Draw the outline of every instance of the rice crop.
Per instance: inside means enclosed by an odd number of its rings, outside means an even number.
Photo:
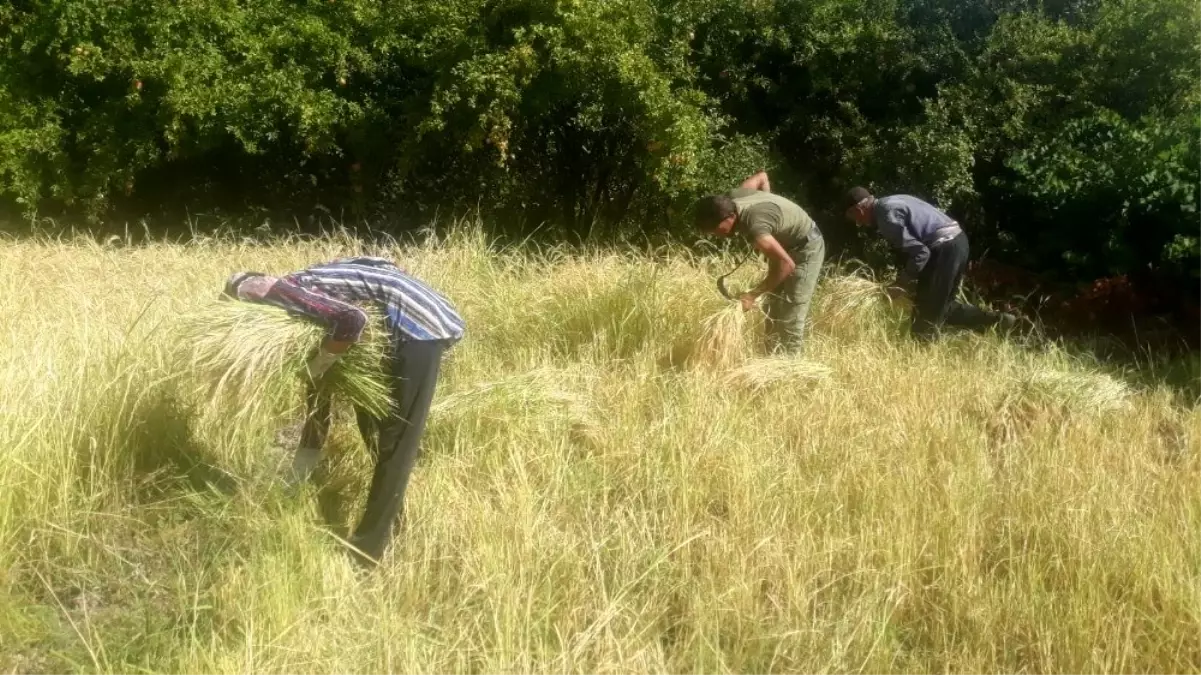
[[[264,402],[275,402],[295,396],[298,382],[307,382],[306,362],[316,353],[325,336],[325,329],[313,321],[291,315],[281,308],[265,304],[237,301],[221,301],[183,317],[179,330],[180,345],[188,351],[188,381],[197,387],[201,396],[213,402],[226,402],[243,415]],[[372,311],[360,340],[349,348],[316,383],[317,387],[380,418],[385,417],[391,406],[389,385],[383,368],[389,344],[379,312]]]
[[[915,345],[904,335],[905,317],[865,271],[828,264],[814,299],[803,357],[763,355],[761,315],[721,301],[711,281],[733,261],[672,248],[501,247],[472,226],[409,245],[339,235],[258,243],[216,238],[186,243],[32,239],[0,241],[0,672],[555,672],[1201,672],[1201,408],[1160,375],[1178,369],[1170,360],[1129,368],[1110,367],[1067,346],[1018,343],[993,335],[949,334],[935,344]],[[277,275],[349,253],[387,256],[447,295],[467,320],[467,334],[445,360],[395,543],[372,573],[358,573],[342,542],[360,515],[375,464],[346,405],[338,406],[324,461],[309,485],[289,488],[283,475],[302,416],[303,363],[322,331],[274,310],[212,300],[231,270],[257,268]],[[374,395],[380,345],[370,339],[347,354],[335,397],[365,401]],[[749,264],[740,288],[763,269]]]

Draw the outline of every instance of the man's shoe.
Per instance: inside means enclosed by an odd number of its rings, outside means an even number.
[[[998,331],[1007,334],[1011,333],[1018,327],[1019,323],[1018,317],[1009,313],[1000,313],[996,324]]]

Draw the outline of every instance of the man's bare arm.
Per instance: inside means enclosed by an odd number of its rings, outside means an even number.
[[[755,190],[767,192],[771,192],[769,179],[766,171],[759,171],[742,182],[740,187]]]
[[[756,249],[764,254],[768,261],[769,267],[768,273],[761,283],[748,293],[757,297],[772,291],[780,285],[796,268],[795,262],[779,243],[775,237],[769,234],[762,234],[753,241]]]

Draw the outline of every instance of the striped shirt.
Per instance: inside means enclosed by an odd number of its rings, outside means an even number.
[[[328,326],[333,340],[350,341],[357,340],[366,322],[366,315],[357,305],[371,302],[384,310],[388,328],[396,339],[403,341],[459,341],[465,333],[465,322],[447,299],[429,286],[400,270],[388,259],[373,257],[352,257],[321,264],[284,276],[269,291],[264,300],[314,319]]]

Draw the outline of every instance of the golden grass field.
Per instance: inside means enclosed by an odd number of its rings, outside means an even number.
[[[960,334],[926,348],[905,339],[903,317],[868,279],[829,269],[818,291],[804,358],[764,360],[754,353],[758,323],[728,310],[711,285],[726,260],[662,251],[498,250],[469,227],[417,248],[368,246],[347,235],[256,245],[223,239],[130,246],[79,239],[6,241],[0,244],[0,378],[0,672],[1196,672],[1201,669],[1201,409],[1166,388],[1071,354],[1063,347]],[[389,255],[449,295],[468,321],[468,337],[450,353],[408,499],[406,525],[379,570],[360,575],[338,539],[357,515],[371,465],[348,419],[339,424],[319,479],[296,494],[280,480],[297,414],[294,396],[256,402],[202,396],[187,366],[186,318],[213,301],[227,273],[241,269],[286,272],[333,256],[364,252]]]

